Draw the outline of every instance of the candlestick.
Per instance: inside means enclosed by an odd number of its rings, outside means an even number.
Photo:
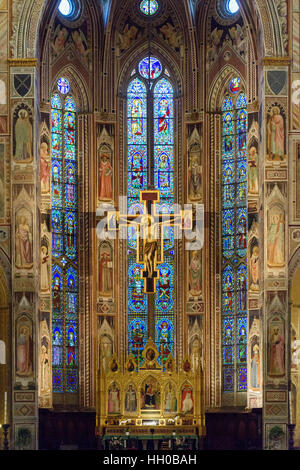
[[[9,424],[3,424],[2,427],[4,435],[3,446],[3,450],[9,450],[8,432],[9,426],[10,428]]]
[[[5,392],[4,395],[4,424],[7,424],[7,392]]]

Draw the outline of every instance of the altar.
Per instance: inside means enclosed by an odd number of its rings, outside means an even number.
[[[143,441],[143,448],[148,441],[155,441],[155,447],[159,442],[170,448],[187,445],[197,448],[199,439],[205,436],[205,425],[203,387],[203,375],[200,362],[196,371],[188,355],[180,364],[177,364],[171,353],[163,365],[159,361],[159,353],[153,341],[149,339],[138,363],[133,355],[129,356],[124,367],[120,364],[116,355],[112,357],[107,371],[99,371],[98,380],[97,433],[106,449],[117,445],[121,448],[127,448],[130,441]]]

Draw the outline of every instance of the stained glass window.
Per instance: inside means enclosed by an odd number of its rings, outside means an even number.
[[[147,79],[152,78],[150,79],[155,79],[159,77],[161,75],[162,71],[162,66],[159,60],[153,57],[149,57],[144,59],[139,63],[139,72],[141,76]]]
[[[140,4],[140,9],[142,13],[148,16],[154,15],[158,10],[159,6],[157,1],[155,0],[142,0],[142,2]]]
[[[60,77],[57,83],[58,91],[59,89],[60,93],[64,94],[64,95],[69,93],[70,89],[69,81],[66,78]]]
[[[140,201],[140,191],[147,189],[152,186],[160,191],[160,201],[156,208],[158,212],[166,214],[173,212],[174,198],[174,97],[173,88],[165,73],[162,65],[156,58],[148,57],[139,62],[136,75],[130,82],[127,93],[127,159],[128,181],[127,186],[129,214],[143,213],[143,206]],[[136,263],[136,250],[137,246],[135,228],[130,226],[128,244],[128,318],[129,350],[135,357],[138,363],[141,359],[141,353],[151,334],[160,353],[159,360],[164,364],[170,353],[174,353],[174,228],[163,228],[164,242],[164,263],[158,265],[159,275],[153,302],[149,302],[148,295],[144,293],[144,281],[142,277],[143,266]],[[151,314],[154,324],[154,329],[151,333],[149,320]]]
[[[224,98],[222,110],[222,210],[222,248],[223,252],[222,285],[222,326],[223,392],[243,392],[247,390],[247,245],[247,101],[244,93],[236,94],[240,89],[240,79],[235,79],[230,82],[230,93]]]
[[[70,0],[61,0],[58,8],[60,12],[63,16],[69,16],[72,12],[72,8],[73,10],[72,4]]]
[[[240,7],[238,1],[236,0],[227,0],[227,3],[226,8],[229,14],[235,14],[239,11]]]
[[[53,392],[69,392],[73,393],[78,391],[78,294],[79,290],[78,279],[78,206],[77,183],[76,118],[76,105],[72,96],[65,93],[65,87],[58,93],[54,93],[51,102],[51,138],[52,172],[51,204],[52,226],[52,297],[53,337],[52,341],[53,349]]]

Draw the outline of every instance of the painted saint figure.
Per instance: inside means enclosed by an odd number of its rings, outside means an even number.
[[[49,174],[50,170],[49,159],[49,152],[48,145],[46,142],[42,142],[40,146],[40,168],[41,186],[41,190],[42,194],[47,194],[50,190]]]
[[[270,345],[269,366],[268,371],[270,376],[276,376],[280,377],[284,375],[285,371],[285,341],[280,328],[276,327],[272,329],[270,336]]]
[[[101,295],[107,296],[112,294],[113,284],[113,275],[112,260],[110,246],[103,244],[103,249],[100,248],[99,274],[99,291]]]
[[[271,220],[269,224],[268,231],[268,267],[284,267],[285,263],[285,226],[282,213],[277,213],[272,215],[271,216]]]
[[[257,195],[259,191],[258,185],[259,183],[259,179],[258,160],[258,156],[256,147],[252,146],[249,151],[249,158],[248,162],[249,166],[249,177],[248,182],[249,194]]]
[[[136,392],[131,384],[129,387],[126,393],[125,400],[125,411],[129,413],[132,413],[136,412],[137,408],[137,399]]]
[[[49,259],[48,250],[47,246],[43,245],[41,247],[41,256],[40,254],[41,260],[40,282],[41,292],[45,292],[49,291],[50,286],[49,281]]]
[[[189,269],[189,292],[193,297],[197,296],[201,296],[202,292],[202,273],[201,252],[199,251],[193,251],[191,255],[190,254],[191,257]]]
[[[21,109],[18,113],[18,117],[16,121],[14,130],[15,134],[15,142],[16,146],[15,151],[15,160],[19,162],[27,162],[32,160],[33,142],[33,131],[28,112],[26,109]]]
[[[17,267],[22,268],[28,268],[32,267],[33,260],[32,251],[32,237],[30,227],[27,221],[26,216],[20,216],[20,221],[17,227],[16,234],[16,263]]]
[[[176,413],[177,411],[177,400],[175,391],[171,384],[169,384],[166,390],[165,399],[165,412],[168,413]]]
[[[267,127],[267,136],[268,154],[270,160],[278,160],[283,161],[285,157],[285,124],[284,119],[278,106],[274,106],[271,110],[269,120]]]
[[[54,366],[58,366],[62,364],[62,348],[61,335],[60,331],[56,328],[53,333],[53,340],[52,344],[53,348],[53,364]]]
[[[75,342],[74,335],[73,331],[69,331],[67,347],[67,354],[68,366],[74,366],[76,365],[75,346]]]
[[[182,389],[181,408],[181,412],[187,414],[189,414],[193,412],[194,406],[193,394],[192,390],[190,386],[185,386],[183,390]]]
[[[113,383],[108,392],[108,413],[116,413],[116,414],[120,413],[120,392],[115,383]]]
[[[251,366],[251,388],[255,390],[255,389],[259,389],[260,385],[260,359],[259,348],[258,344],[254,344],[252,351]]]
[[[133,188],[143,189],[143,182],[144,181],[143,174],[143,161],[142,156],[139,152],[135,152],[132,158],[131,169],[131,183]]]
[[[45,394],[49,392],[50,392],[50,370],[49,357],[45,345],[42,345],[41,349],[40,366],[40,389],[41,393]]]
[[[100,158],[99,175],[99,199],[104,201],[108,200],[112,200],[113,194],[112,183],[113,173],[113,169],[111,165],[109,156],[107,153],[103,153]]]
[[[131,114],[132,130],[132,134],[136,136],[138,136],[142,135],[143,131],[142,110],[142,104],[140,99],[137,98],[133,100]]]
[[[170,122],[169,115],[170,117],[170,112],[167,99],[165,98],[164,98],[160,100],[159,105],[159,111],[158,128],[159,134],[164,133],[162,134],[166,134],[169,132],[170,124],[169,120]]]
[[[202,168],[200,160],[200,152],[191,155],[190,161],[189,174],[189,197],[191,201],[196,201],[201,199],[202,195]]]
[[[19,334],[17,340],[17,375],[26,377],[30,375],[32,371],[32,355],[33,351],[32,346],[32,338],[30,332],[29,327],[20,325]]]
[[[250,259],[250,272],[251,278],[250,289],[253,291],[258,291],[259,289],[259,248],[256,244],[253,248],[252,255]]]

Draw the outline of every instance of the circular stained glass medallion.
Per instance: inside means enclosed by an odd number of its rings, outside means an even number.
[[[142,13],[148,16],[154,15],[158,10],[159,6],[157,1],[155,0],[143,0],[140,5],[140,9]]]
[[[68,16],[71,15],[73,8],[72,4],[70,0],[61,0],[58,8],[60,13],[64,16]]]
[[[69,93],[70,89],[70,85],[68,80],[66,78],[62,77],[58,79],[57,85],[58,89],[60,92],[61,93],[65,95],[65,94]]]
[[[239,4],[237,0],[227,0],[227,3],[226,8],[229,14],[235,15],[240,9],[240,8]]]
[[[162,71],[162,66],[159,60],[153,57],[147,57],[142,60],[139,64],[139,72],[141,76],[147,79],[151,78],[153,80],[157,78],[161,75]]]
[[[229,88],[230,92],[234,94],[238,93],[241,89],[241,80],[237,77],[233,79],[232,79],[230,83]]]

